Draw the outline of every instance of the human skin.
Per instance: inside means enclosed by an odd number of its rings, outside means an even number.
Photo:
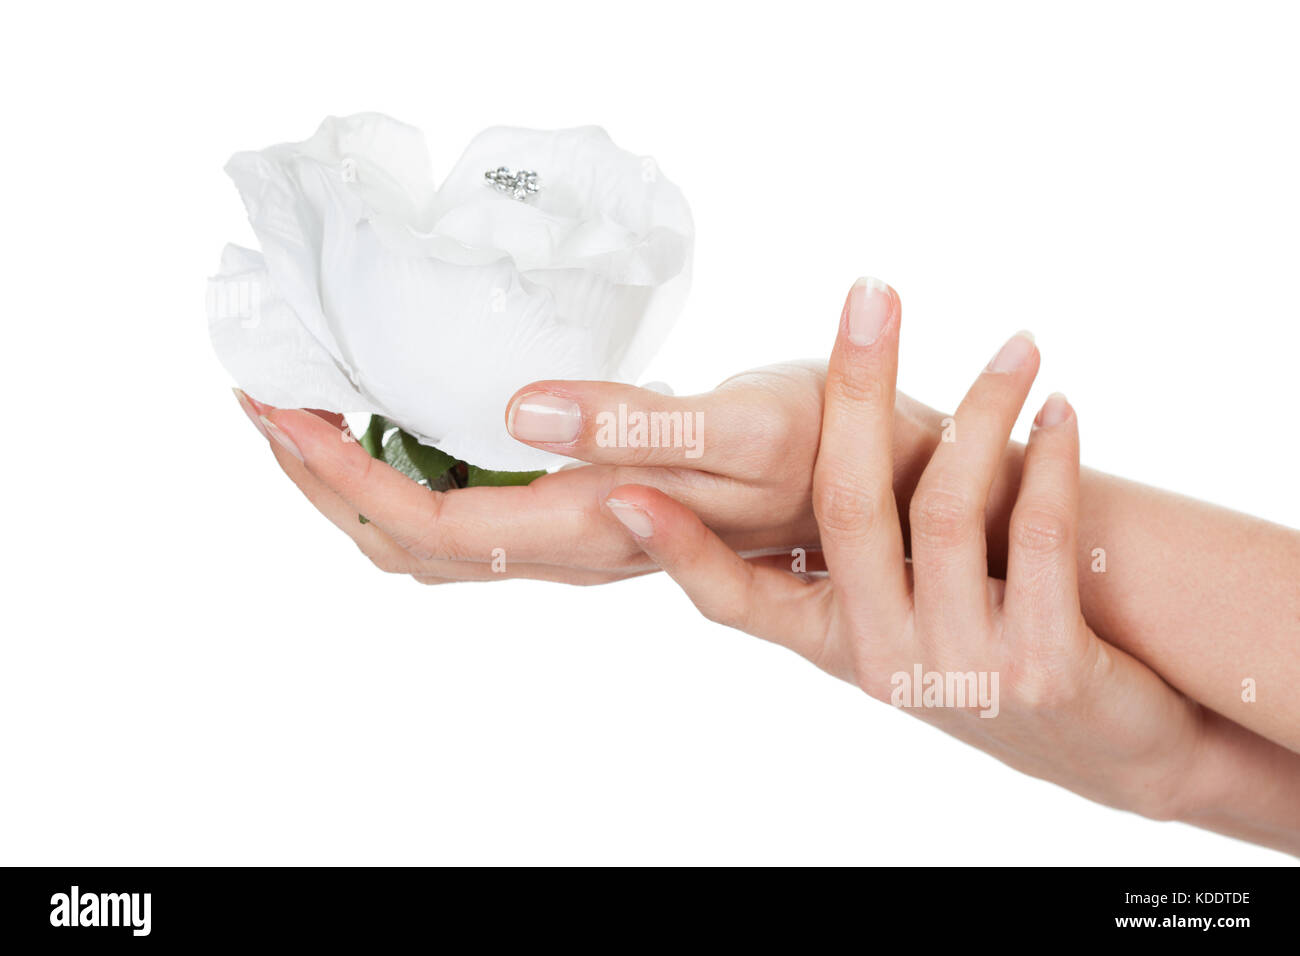
[[[246,410],[263,435],[276,434],[272,447],[281,466],[307,497],[383,570],[410,575],[425,583],[527,577],[594,585],[654,569],[600,504],[614,486],[631,483],[656,487],[690,508],[736,551],[769,554],[753,563],[789,568],[791,548],[809,549],[809,570],[820,569],[820,538],[812,507],[812,477],[823,410],[825,363],[792,363],[744,373],[702,395],[676,398],[624,385],[593,382],[539,382],[520,390],[505,414],[515,436],[526,441],[518,411],[538,394],[575,406],[574,437],[556,441],[556,412],[544,415],[545,441],[526,442],[592,464],[565,469],[518,488],[469,488],[438,495],[420,487],[340,436],[340,416],[269,407],[240,396]],[[1296,635],[1300,625],[1300,534],[1276,525],[1084,468],[1081,478],[1077,561],[1084,617],[1105,640],[1139,658],[1180,691],[1270,739],[1300,751],[1300,696],[1289,692],[1300,680]],[[597,415],[622,403],[633,409],[703,414],[705,439],[701,458],[687,459],[682,448],[611,448],[598,444]],[[922,472],[942,438],[948,416],[898,393],[892,419],[893,486],[906,542],[910,505]],[[990,575],[1005,576],[1009,520],[1022,472],[1024,446],[1007,442],[984,512]],[[495,548],[505,549],[508,570],[496,573],[490,561]],[[1243,680],[1255,681],[1256,701],[1243,701]],[[1095,571],[1097,547],[1105,550],[1105,572]]]
[[[1008,522],[1005,581],[989,577],[983,509],[1001,472],[1006,441],[1036,373],[1039,356],[1030,339],[1016,335],[996,354],[955,413],[956,439],[938,444],[915,485],[906,533],[894,495],[893,418],[900,312],[894,291],[879,283],[857,285],[849,295],[830,369],[812,494],[829,576],[809,577],[746,562],[687,508],[657,489],[631,484],[615,488],[605,503],[634,539],[679,585],[707,618],[784,645],[875,698],[892,702],[1024,772],[1058,783],[1091,799],[1158,819],[1182,820],[1300,854],[1300,756],[1250,733],[1177,691],[1132,655],[1102,640],[1084,619],[1079,596],[1078,544],[1079,452],[1077,417],[1063,395],[1052,395],[1035,420]],[[913,672],[996,674],[1002,679],[994,702],[911,698],[900,680]]]

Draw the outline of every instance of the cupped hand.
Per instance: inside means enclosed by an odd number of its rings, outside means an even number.
[[[273,408],[237,391],[240,403],[272,447],[278,464],[318,510],[350,537],[378,568],[429,583],[521,577],[591,585],[657,570],[601,504],[613,487],[630,482],[661,489],[694,510],[732,546],[759,564],[785,561],[791,547],[816,548],[816,528],[811,506],[812,466],[815,457],[826,366],[813,362],[777,365],[737,375],[704,395],[680,397],[608,382],[540,381],[520,390],[505,410],[507,426],[518,440],[576,459],[575,464],[519,487],[476,487],[433,492],[365,453],[339,415],[317,411]],[[659,448],[646,444],[653,432],[637,433],[637,420],[655,424]],[[690,431],[681,430],[689,415]]]
[[[1028,335],[1013,336],[979,376],[953,418],[950,441],[939,442],[911,498],[906,532],[896,501],[894,482],[894,411],[900,307],[892,288],[868,280],[855,286],[848,297],[826,383],[824,414],[812,495],[829,577],[802,575],[745,562],[672,492],[631,484],[613,489],[607,504],[647,554],[674,578],[706,617],[787,646],[881,701],[891,701],[1018,768],[1099,801],[1159,818],[1179,817],[1192,797],[1191,774],[1205,732],[1202,710],[1137,660],[1098,638],[1081,616],[1076,573],[1079,472],[1077,419],[1063,395],[1050,398],[1035,421],[1007,530],[1009,544],[1005,582],[989,577],[984,515],[1012,428],[1038,369],[1039,354]],[[905,558],[905,536],[910,537],[910,564]]]

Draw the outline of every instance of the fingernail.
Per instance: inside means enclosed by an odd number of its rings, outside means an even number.
[[[630,532],[639,537],[646,538],[653,535],[654,527],[649,515],[641,508],[628,502],[617,499],[609,498],[605,503],[612,513]]]
[[[844,313],[847,317],[848,337],[853,344],[860,346],[869,346],[877,340],[891,316],[894,298],[888,284],[871,277],[864,277],[857,280],[851,288],[845,303]]]
[[[1071,408],[1064,394],[1057,392],[1049,396],[1035,422],[1041,427],[1052,427],[1066,421],[1071,413]]]
[[[1032,333],[1022,330],[1014,335],[1001,349],[988,365],[988,371],[998,373],[1006,373],[1018,369],[1030,356],[1034,350],[1034,337]]]
[[[266,430],[261,423],[259,414],[252,405],[247,395],[240,389],[236,387],[232,390],[241,408],[259,431],[263,437],[269,437]]]
[[[301,462],[305,462],[303,455],[296,445],[282,429],[265,416],[261,416],[260,421],[270,438]]]
[[[537,392],[526,394],[516,401],[510,412],[508,420],[508,430],[513,437],[527,441],[553,443],[563,443],[573,441],[578,435],[580,424],[580,408],[576,402],[557,396]]]

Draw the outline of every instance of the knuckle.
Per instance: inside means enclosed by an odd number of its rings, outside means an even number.
[[[775,475],[784,475],[789,469],[780,467],[792,458],[812,458],[812,454],[798,451],[800,439],[807,435],[806,419],[778,397],[759,392],[718,416],[722,431],[718,447],[725,453],[725,458],[718,456],[723,473],[748,481],[766,480]],[[812,429],[813,436],[818,435],[818,429]]]
[[[1031,713],[1042,715],[1058,713],[1074,705],[1082,698],[1090,681],[1094,681],[1099,668],[1104,669],[1107,662],[1091,654],[1079,655],[1065,651],[1062,642],[1054,635],[1044,633],[1032,635],[1030,640],[1022,641],[1024,651],[1010,669],[1010,688],[1019,707]]]
[[[816,483],[813,500],[814,506],[814,515],[821,530],[842,536],[866,536],[879,524],[882,508],[879,501],[863,487],[841,479],[825,480]]]
[[[787,445],[796,432],[796,417],[792,410],[776,400],[765,400],[752,406],[741,426],[737,444],[752,448],[768,458],[777,458],[783,455]]]
[[[887,389],[884,382],[869,370],[846,364],[828,373],[827,382],[827,393],[829,398],[842,404],[863,405],[873,408],[879,408],[885,405]]]
[[[1075,696],[1074,682],[1053,668],[1034,663],[1014,671],[1013,691],[1019,708],[1035,714],[1044,714],[1058,711],[1068,705]]]
[[[981,513],[967,497],[961,494],[937,488],[929,488],[916,492],[909,508],[909,519],[912,536],[927,543],[941,547],[964,543],[980,526]]]
[[[819,438],[825,388],[825,368],[787,363],[748,372],[731,378],[717,388],[708,401],[705,418],[716,417],[725,427],[726,448],[742,469],[746,464],[762,469],[761,476],[769,476],[773,465],[794,460],[812,460],[815,456]]]
[[[1046,714],[1059,712],[1076,705],[1090,693],[1109,686],[1115,661],[1103,643],[1094,640],[1082,645],[1073,645],[1066,630],[1055,627],[1025,630],[1023,623],[1016,632],[1014,644],[1020,649],[1009,669],[1009,688],[1016,701],[1028,711]],[[1081,616],[1074,625],[1083,625]]]
[[[416,526],[417,530],[406,540],[399,539],[399,543],[419,561],[448,560],[469,560],[475,557],[441,516],[442,496],[431,493],[428,513],[420,515]]]
[[[1030,554],[1050,555],[1059,553],[1070,546],[1071,534],[1071,523],[1065,516],[1054,510],[1044,507],[1017,508],[1010,522],[1011,547]]]

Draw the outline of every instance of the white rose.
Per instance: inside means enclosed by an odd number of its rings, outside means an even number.
[[[440,189],[434,187],[424,137],[418,130],[379,114],[326,119],[311,140],[235,154],[226,167],[242,196],[262,252],[227,245],[208,294],[211,339],[223,364],[247,393],[271,405],[382,414],[424,443],[483,468],[515,471],[545,468],[559,459],[511,440],[502,421],[508,397],[530,381],[549,378],[635,381],[667,334],[685,299],[690,279],[694,225],[682,193],[648,159],[620,150],[598,126],[547,132],[496,126],[475,137]],[[492,187],[483,174],[500,166],[537,172],[541,189],[523,202]]]

